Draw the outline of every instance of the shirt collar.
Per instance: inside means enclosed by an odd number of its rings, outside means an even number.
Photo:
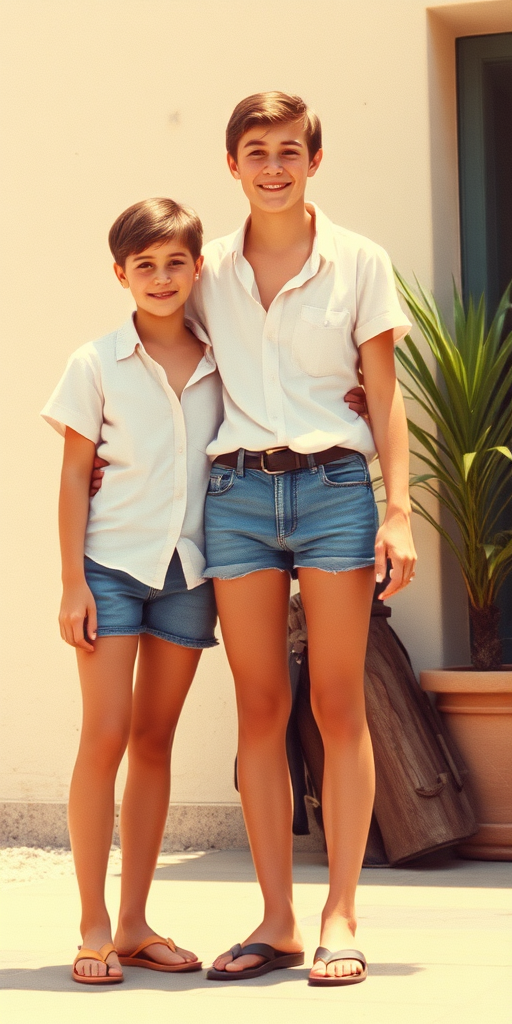
[[[313,203],[308,202],[305,207],[315,216],[315,234],[310,258],[314,264],[322,256],[327,262],[335,262],[337,254],[334,239],[333,225],[327,216]],[[244,240],[250,219],[250,215],[234,235],[231,245],[227,253],[234,261],[243,255]]]
[[[116,359],[119,361],[129,357],[134,354],[138,346],[143,347],[135,327],[134,318],[135,313],[132,313],[128,320],[118,329],[116,340]],[[206,332],[199,322],[187,316],[185,316],[185,322],[199,340],[205,344],[205,348],[204,357],[209,365],[215,367],[216,363],[214,358],[210,340]]]
[[[134,312],[128,319],[118,330],[116,340],[116,359],[119,361],[132,355],[141,343],[134,324]]]

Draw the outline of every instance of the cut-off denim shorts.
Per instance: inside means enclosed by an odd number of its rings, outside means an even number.
[[[295,577],[299,568],[315,568],[334,573],[372,566],[375,560],[374,544],[379,521],[367,463],[363,455],[353,453],[331,463],[270,475],[260,470],[236,470],[219,464],[212,465],[206,502],[206,576],[221,579],[237,578],[255,571],[273,568],[286,571]]]
[[[149,587],[125,572],[106,567],[85,556],[85,576],[96,602],[98,621],[97,637],[125,635],[136,635],[147,633],[178,645],[193,648],[209,648],[217,644],[214,634],[216,619],[216,609],[212,582],[208,581],[188,591],[178,552],[175,551],[168,568],[163,588],[159,590]]]

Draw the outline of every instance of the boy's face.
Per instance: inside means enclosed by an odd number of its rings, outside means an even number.
[[[161,317],[170,316],[183,306],[191,291],[195,280],[199,276],[203,261],[202,255],[196,262],[188,249],[177,239],[150,245],[140,253],[128,255],[124,268],[114,263],[115,273],[123,287],[130,290],[138,307],[153,315]]]
[[[303,202],[307,179],[315,174],[322,159],[322,149],[310,158],[304,131],[295,121],[273,126],[262,126],[248,130],[239,141],[236,160],[228,153],[228,165],[233,176],[241,181],[243,189],[252,207],[267,212],[283,212],[298,202]]]

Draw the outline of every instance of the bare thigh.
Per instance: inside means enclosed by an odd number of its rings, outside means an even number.
[[[299,569],[300,590],[307,622],[308,640],[308,656],[313,699],[324,704],[328,702],[332,710],[344,711],[352,707],[364,712],[364,664],[374,583],[374,571],[372,566],[347,572],[329,573],[310,568]]]
[[[131,740],[147,736],[160,749],[168,747],[169,753],[176,725],[202,653],[200,649],[190,648],[175,644],[149,634],[143,634],[140,638],[136,680],[133,698]]]

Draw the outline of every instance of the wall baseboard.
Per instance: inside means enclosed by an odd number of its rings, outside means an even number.
[[[248,845],[241,806],[237,804],[179,804],[170,806],[161,852],[177,852],[189,849],[197,850],[216,849],[247,849]],[[61,803],[2,802],[0,806],[0,846],[18,846],[64,848],[70,847],[67,825],[67,806]],[[294,849],[298,851],[317,852],[324,850],[323,836],[310,813],[310,835],[294,837]],[[115,845],[119,844],[118,820],[120,811],[117,807],[113,841]]]

